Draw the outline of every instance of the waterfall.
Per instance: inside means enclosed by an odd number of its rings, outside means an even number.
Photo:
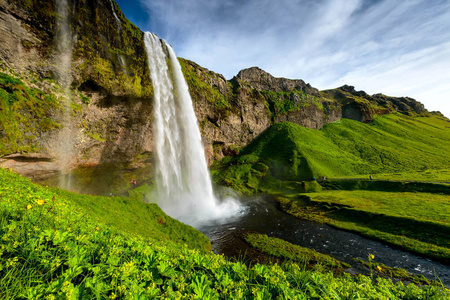
[[[120,20],[117,15],[115,11],[114,5],[112,1],[113,0],[110,0],[110,2],[112,9],[113,14],[118,25],[120,29],[122,29]]]
[[[193,226],[197,226],[205,221],[223,218],[240,210],[240,205],[231,199],[219,202],[214,195],[199,128],[186,81],[183,76],[179,62],[173,50],[165,41],[150,33],[145,33],[144,39],[149,63],[149,68],[154,90],[154,107],[155,121],[156,173],[157,195],[159,204],[164,211],[171,216]]]
[[[116,13],[115,7],[113,1],[114,0],[109,0],[114,18],[115,18],[115,22],[116,22],[119,29],[119,33],[118,38],[119,36],[120,45],[123,46],[122,39],[122,34],[121,34],[123,30],[120,19],[119,18]],[[123,73],[128,75],[126,62],[123,56],[119,54],[117,54],[118,59],[121,65],[122,71]]]
[[[67,0],[56,0],[56,7],[58,16],[56,26],[55,46],[56,50],[55,61],[55,69],[59,85],[63,88],[64,92],[63,111],[62,120],[63,128],[59,131],[58,144],[56,147],[56,156],[59,160],[61,172],[59,187],[68,190],[71,188],[71,162],[74,156],[74,147],[73,143],[74,137],[74,133],[72,132],[71,101],[72,96],[70,90],[70,86],[72,82],[72,74],[71,70],[73,43],[73,36],[70,24],[70,8]]]

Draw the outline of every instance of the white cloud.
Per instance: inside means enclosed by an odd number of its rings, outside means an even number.
[[[361,89],[369,93],[382,93],[394,96],[410,96],[426,104],[427,109],[432,110],[438,110],[450,117],[450,101],[449,97],[450,93],[450,59],[450,42],[445,44],[424,49],[404,55],[400,58],[396,57],[376,63],[366,65],[364,69],[350,72],[340,79],[341,84],[349,82]]]
[[[450,90],[447,86],[450,78],[450,57],[449,53],[450,29],[450,2],[435,0],[392,1],[388,0],[255,0],[224,0],[220,1],[200,0],[140,0],[149,11],[151,21],[148,30],[155,32],[172,44],[178,55],[194,61],[201,65],[230,78],[243,68],[258,66],[276,76],[302,79],[319,88],[333,88],[347,83],[370,93],[380,92],[396,96],[410,96],[422,102],[431,110],[440,110],[450,118]]]

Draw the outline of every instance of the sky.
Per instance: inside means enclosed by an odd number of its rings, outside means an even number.
[[[354,86],[356,90],[363,90],[370,94],[381,93],[391,96],[408,96],[422,102],[429,111],[440,111],[450,118],[450,0],[409,0],[403,1],[379,0],[116,0],[126,17],[144,31],[153,32],[171,44],[178,56],[191,60],[230,79],[242,69],[257,66],[275,76],[303,80],[320,90],[336,88],[346,84]]]

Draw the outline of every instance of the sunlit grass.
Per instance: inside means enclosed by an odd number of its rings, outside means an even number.
[[[0,168],[0,298],[5,299],[186,299],[194,298],[203,299],[350,299],[444,299],[450,297],[450,291],[442,287],[409,285],[380,278],[374,281],[369,277],[344,275],[336,277],[330,272],[307,271],[296,263],[262,265],[258,264],[249,266],[241,262],[231,262],[220,256],[197,248],[202,245],[201,234],[189,227],[170,219],[155,206],[137,202],[131,199],[114,197],[95,197],[66,192],[32,184],[29,180]]]
[[[333,204],[346,205],[351,206],[352,208],[369,212],[376,214],[382,214],[397,217],[404,217],[419,220],[434,222],[449,226],[450,214],[450,196],[446,195],[425,193],[409,193],[370,191],[356,190],[354,191],[323,191],[319,193],[308,194],[311,199],[318,202],[325,202]]]
[[[218,184],[228,186],[246,194],[255,193],[264,189],[269,189],[273,179],[284,181],[310,181],[324,177],[331,178],[363,178],[368,179],[371,174],[374,179],[449,182],[450,156],[450,121],[437,117],[410,117],[399,114],[391,114],[377,117],[372,123],[368,124],[346,119],[325,125],[321,130],[308,129],[289,122],[274,124],[257,138],[241,150],[237,157],[227,157],[215,163],[212,168],[213,180]]]
[[[438,170],[426,170],[414,172],[394,173],[381,174],[377,174],[373,175],[373,179],[386,180],[397,180],[410,181],[431,182],[435,182],[450,183],[450,169],[440,169]],[[368,177],[364,176],[366,178]]]
[[[253,247],[267,254],[281,259],[295,262],[297,264],[312,267],[316,266],[321,268],[323,267],[335,270],[342,270],[351,266],[342,262],[341,262],[330,256],[318,252],[314,250],[290,243],[278,238],[272,237],[268,237],[267,235],[254,233],[249,233],[245,235],[245,240]]]

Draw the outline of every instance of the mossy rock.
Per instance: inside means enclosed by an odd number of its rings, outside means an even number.
[[[256,163],[252,165],[252,169],[262,173],[266,174],[269,169],[270,168],[266,165],[262,163]]]

